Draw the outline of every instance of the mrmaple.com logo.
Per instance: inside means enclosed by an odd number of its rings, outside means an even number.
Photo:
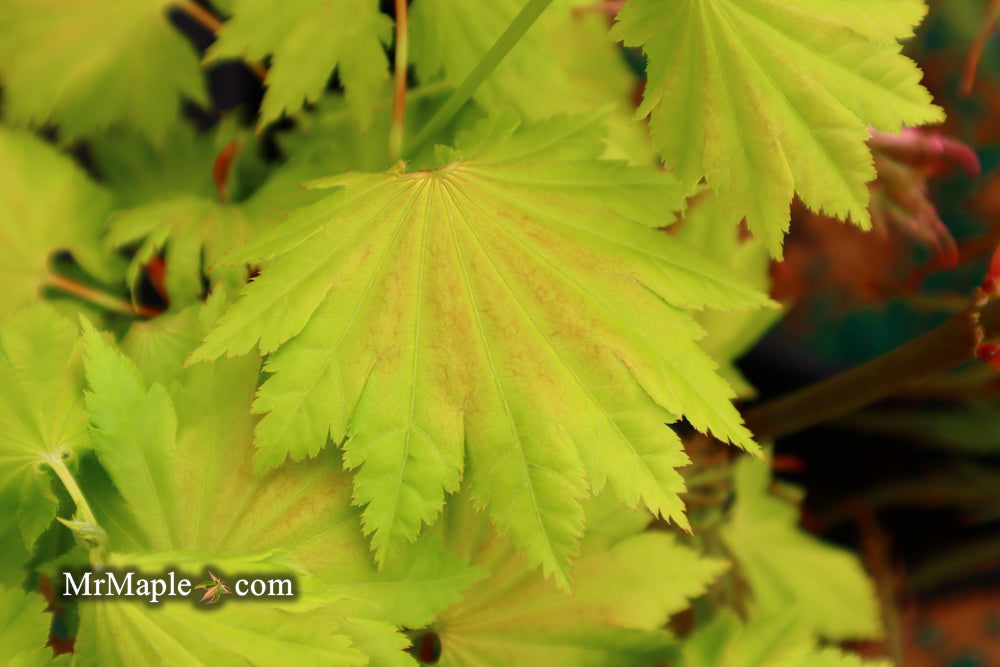
[[[176,599],[191,600],[205,604],[214,604],[228,597],[235,599],[296,598],[296,585],[292,576],[277,577],[244,576],[229,579],[234,582],[232,586],[214,573],[206,570],[206,578],[196,586],[192,580],[169,569],[154,577],[134,570],[116,570],[108,570],[61,571],[61,597],[85,600],[115,598],[143,601],[154,605],[166,600]]]

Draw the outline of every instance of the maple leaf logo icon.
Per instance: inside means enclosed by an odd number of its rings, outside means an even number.
[[[226,583],[209,571],[210,581],[201,584],[195,587],[197,589],[205,589],[206,591],[199,602],[207,604],[214,604],[225,594],[232,594],[231,590]]]

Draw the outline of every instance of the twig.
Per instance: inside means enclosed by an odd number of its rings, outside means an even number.
[[[44,285],[73,295],[108,310],[145,318],[155,317],[160,314],[160,310],[139,304],[134,304],[127,301],[105,293],[92,287],[72,280],[63,276],[51,273]]]
[[[389,135],[389,160],[392,164],[402,155],[405,126],[405,113],[407,82],[408,52],[408,0],[395,0],[395,17],[396,23],[395,42],[394,87],[392,117]]]
[[[971,93],[975,83],[976,74],[986,42],[1000,25],[1000,0],[991,0],[984,11],[984,21],[968,55],[963,67],[962,86],[962,93],[967,96]]]
[[[192,0],[186,0],[179,3],[178,7],[190,17],[202,26],[211,32],[215,33],[222,27],[222,21],[217,17],[205,8]]]
[[[974,358],[976,345],[985,337],[990,338],[1000,335],[1000,301],[995,300],[968,308],[937,328],[872,361],[780,398],[749,409],[745,414],[747,425],[758,439],[771,439],[840,417],[889,396],[918,381],[949,370]]]
[[[183,0],[176,5],[178,9],[182,11],[201,26],[213,33],[217,33],[224,23],[221,20],[205,8],[192,0]],[[253,61],[243,61],[247,68],[259,79],[263,81],[267,74],[267,69],[260,63]]]

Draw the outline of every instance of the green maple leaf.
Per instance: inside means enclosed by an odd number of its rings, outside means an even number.
[[[812,631],[824,637],[839,640],[877,637],[882,634],[878,603],[873,586],[856,554],[826,543],[798,528],[798,512],[795,507],[768,493],[769,468],[759,461],[744,459],[737,464],[734,481],[737,496],[730,522],[723,527],[722,535],[753,592],[753,610],[760,615],[776,614],[792,605],[798,605],[798,619]]]
[[[609,38],[606,17],[597,12],[578,12],[558,5],[539,20],[547,42],[552,45],[562,73],[559,89],[543,96],[528,92],[517,98],[524,105],[537,105],[546,116],[556,113],[585,112],[611,106],[605,124],[607,135],[607,150],[603,157],[626,160],[634,164],[648,165],[657,163],[656,150],[652,147],[647,124],[634,122],[634,97],[640,82],[622,54],[619,45]],[[540,81],[535,90],[552,90],[552,84]],[[550,109],[541,105],[559,104]]]
[[[125,145],[144,155],[140,166],[133,165],[134,153],[117,148],[119,141],[108,137],[98,144],[97,162],[118,198],[127,208],[115,212],[109,220],[106,244],[115,248],[139,244],[126,273],[133,290],[139,287],[144,266],[162,251],[165,261],[165,286],[172,308],[184,307],[199,299],[203,291],[202,274],[206,274],[210,288],[222,284],[234,288],[246,283],[246,267],[219,266],[217,262],[228,250],[247,241],[284,218],[288,211],[316,200],[316,194],[300,187],[300,183],[319,174],[309,165],[276,167],[264,177],[264,182],[223,201],[216,191],[212,175],[216,156],[234,134],[228,126],[211,133],[196,134],[192,129],[181,126],[170,132],[171,140],[166,147],[158,148],[138,138],[126,136]],[[244,137],[237,142],[251,144],[239,151],[253,154],[255,146]]]
[[[870,225],[867,183],[876,177],[866,143],[870,127],[896,133],[901,127],[942,121],[944,115],[921,86],[918,67],[900,54],[899,39],[910,36],[926,9],[920,0],[873,3],[866,0],[672,0],[629,0],[618,16],[613,35],[630,46],[642,46],[648,57],[648,82],[639,115],[650,115],[655,144],[688,191],[704,177],[719,195],[724,215],[734,223],[745,217],[751,230],[765,241],[774,256],[779,256],[783,236],[788,227],[790,199],[796,193],[807,206],[866,228]]]
[[[721,214],[718,195],[703,191],[691,201],[676,236],[687,242],[743,279],[745,284],[766,293],[770,290],[771,258],[765,245],[758,239],[751,237],[743,238],[743,233]],[[720,364],[719,373],[736,391],[740,398],[751,398],[757,393],[736,366],[736,362],[779,320],[783,313],[782,308],[764,308],[755,310],[735,313],[708,309],[697,317],[707,333],[700,346]]]
[[[674,536],[661,532],[643,532],[651,517],[644,512],[626,509],[606,494],[587,502],[588,532],[573,571],[573,594],[563,593],[520,556],[510,542],[496,534],[485,514],[475,511],[468,493],[453,498],[438,531],[448,546],[487,572],[487,576],[463,595],[461,600],[444,612],[426,629],[438,635],[442,649],[438,664],[444,667],[502,665],[655,665],[662,664],[672,638],[661,629],[671,615],[684,609],[728,566],[724,561],[701,558],[693,549],[680,545]]]
[[[53,478],[48,467],[70,461],[88,446],[87,419],[81,396],[83,377],[76,327],[46,305],[38,304],[9,319],[0,332],[0,384],[4,389],[0,396],[0,505],[4,514],[15,519],[26,547],[30,549],[54,518],[58,502],[51,488]]]
[[[153,607],[127,600],[94,598],[79,605],[80,621],[75,652],[80,665],[128,665],[152,663],[176,665],[273,665],[277,664],[368,665],[370,657],[353,645],[352,634],[374,630],[384,645],[385,653],[402,653],[407,641],[386,624],[358,626],[338,608],[336,599],[322,591],[309,576],[274,552],[229,558],[189,551],[168,551],[137,554],[111,554],[106,563],[109,567],[159,575],[168,567],[180,576],[190,576],[209,563],[232,571],[294,578],[299,589],[294,600],[286,601],[262,599],[225,603],[208,613],[184,600],[162,601]]]
[[[128,127],[116,126],[90,137],[87,142],[88,152],[101,181],[113,195],[116,209],[126,209],[180,195],[194,195],[209,198],[217,195],[212,176],[212,165],[220,152],[231,140],[246,140],[231,123],[221,122],[209,131],[197,131],[187,123],[177,122],[166,129],[164,142],[154,142],[140,132]],[[246,151],[241,150],[237,157],[237,164]]]
[[[474,0],[414,0],[410,14],[411,36],[410,54],[418,80],[426,82],[442,79],[455,88],[475,66],[524,6],[522,0],[498,0],[488,3],[481,3]],[[568,90],[567,79],[560,66],[555,51],[545,38],[543,28],[534,25],[518,42],[504,59],[476,90],[474,97],[483,107],[489,109],[514,104],[520,112],[533,119],[568,111],[559,92]],[[562,15],[568,14],[568,9],[557,7],[549,10],[549,15],[563,9]]]
[[[107,193],[92,182],[72,160],[45,142],[26,133],[0,128],[0,270],[0,279],[4,286],[0,299],[0,317],[8,316],[20,308],[41,298],[42,287],[49,282],[51,257],[58,251],[70,251],[77,262],[93,276],[108,279],[112,272],[99,240],[111,202]]]
[[[40,664],[35,654],[42,650],[51,659],[51,650],[44,648],[48,638],[51,618],[46,612],[46,601],[39,595],[29,594],[17,589],[10,589],[0,586],[0,663],[7,665],[17,665]]]
[[[79,0],[69,3],[59,0],[6,0],[0,7],[0,78],[4,86],[4,119],[15,123],[38,125],[55,122],[66,137],[78,136],[123,121],[151,136],[160,137],[175,122],[183,98],[207,105],[207,99],[195,49],[171,24],[167,14],[174,0]]]
[[[803,626],[796,615],[796,608],[780,614],[753,618],[744,626],[731,611],[724,611],[698,630],[684,642],[677,660],[672,663],[680,667],[889,667],[890,663],[884,660],[864,661],[857,656],[834,648],[819,648],[815,639]]]
[[[171,662],[189,660],[188,652],[211,664],[247,661],[258,665],[302,659],[327,664],[394,664],[405,660],[405,638],[394,631],[401,622],[426,623],[478,575],[428,538],[412,546],[406,569],[377,573],[362,535],[357,510],[350,504],[350,485],[336,452],[307,463],[285,466],[261,478],[254,475],[251,462],[254,418],[249,409],[257,381],[259,361],[250,357],[188,368],[169,377],[167,386],[146,381],[132,362],[86,327],[87,372],[94,450],[103,467],[81,473],[81,486],[100,524],[107,528],[111,565],[157,571],[169,564],[190,572],[294,572],[308,589],[291,602],[225,603],[209,622],[189,605],[172,603],[150,609],[125,600],[81,605],[80,655],[99,664],[132,664],[143,651]],[[187,354],[204,330],[192,324],[187,330]],[[190,310],[171,316],[190,323]]]
[[[561,0],[552,4],[496,68],[475,91],[474,98],[484,110],[513,107],[528,120],[539,120],[558,114],[590,112],[610,106],[613,110],[604,121],[608,136],[606,157],[651,165],[655,159],[646,128],[632,121],[633,95],[638,82],[607,33],[607,23],[603,16],[572,11],[579,2]],[[462,81],[524,6],[522,0],[500,0],[485,4],[471,0],[413,0],[411,11],[411,58],[418,81],[428,84],[443,82],[454,88]]]
[[[309,113],[297,116],[295,126],[276,136],[284,153],[289,155],[289,164],[298,167],[315,169],[320,176],[355,171],[369,172],[385,170],[392,122],[392,90],[387,85],[366,121],[367,131],[357,120],[343,94],[329,93],[319,100]],[[438,84],[409,89],[406,97],[405,136],[413,136],[422,128],[446,99],[450,90]],[[464,106],[454,119],[436,132],[427,144],[412,156],[410,162],[415,168],[435,162],[435,144],[449,141],[454,137],[457,128],[466,128],[482,117],[482,111],[474,104]]]
[[[259,125],[263,126],[320,98],[335,67],[346,92],[346,96],[359,121],[365,122],[388,75],[388,63],[383,47],[391,38],[391,20],[380,12],[378,0],[234,0],[233,15],[219,30],[218,39],[207,51],[207,59],[245,58],[258,60],[272,54],[273,61],[264,81],[267,88],[261,107]]]
[[[731,393],[694,341],[701,335],[686,308],[756,306],[763,298],[726,277],[685,246],[655,229],[669,221],[679,196],[669,173],[593,159],[601,152],[592,117],[554,120],[515,131],[516,122],[504,116],[461,136],[458,150],[441,152],[451,162],[435,170],[335,177],[318,185],[342,187],[233,256],[243,261],[269,260],[268,266],[210,332],[191,360],[243,354],[257,345],[271,355],[264,369],[273,375],[261,388],[254,410],[266,414],[257,429],[257,466],[264,471],[289,457],[298,460],[347,435],[345,462],[355,469],[355,501],[366,505],[364,524],[381,561],[393,545],[415,538],[423,523],[433,523],[448,491],[458,490],[468,453],[469,477],[477,503],[489,505],[496,526],[562,582],[582,526],[581,498],[609,483],[621,499],[684,523],[677,466],[687,463],[679,438],[663,424],[683,415],[696,427],[748,448],[754,445],[729,400]]]

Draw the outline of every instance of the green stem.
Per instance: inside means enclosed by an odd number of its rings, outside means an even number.
[[[394,72],[394,89],[392,119],[389,136],[389,158],[390,164],[396,162],[402,153],[405,127],[405,112],[407,85],[408,47],[408,0],[395,0],[396,28]]]
[[[530,0],[483,57],[420,131],[404,153],[408,157],[412,157],[440,129],[454,117],[475,91],[518,42],[546,8],[551,4],[552,0]]]
[[[65,465],[62,459],[57,455],[49,455],[46,460],[48,464],[58,477],[66,490],[74,502],[77,510],[77,514],[80,520],[93,524],[97,524],[95,517],[92,511],[75,479]]]

